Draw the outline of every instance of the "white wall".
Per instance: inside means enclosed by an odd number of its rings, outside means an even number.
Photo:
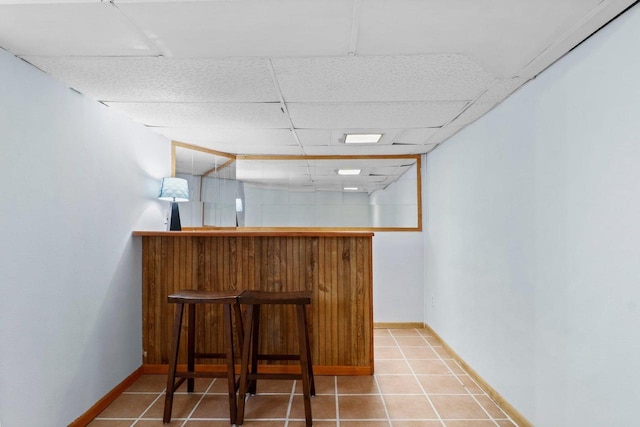
[[[640,57],[637,44],[640,39],[640,7],[636,6],[539,76],[497,108],[427,156],[425,246],[425,320],[502,395],[537,426],[629,426],[638,424],[640,369],[640,125]]]
[[[66,426],[141,365],[141,241],[130,234],[134,229],[162,229],[165,204],[157,201],[160,178],[170,173],[170,150],[169,141],[112,112],[106,107],[66,88],[31,66],[0,49],[0,179],[2,183],[0,194],[0,269],[2,273],[0,301],[0,418],[3,427]]]
[[[424,319],[424,244],[424,234],[420,232],[375,232],[373,239],[373,296],[374,322],[389,322],[393,323],[412,322],[422,323]]]

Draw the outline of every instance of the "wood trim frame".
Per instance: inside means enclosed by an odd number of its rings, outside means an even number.
[[[427,324],[425,322],[424,328],[430,332],[433,336],[451,355],[456,362],[461,366],[504,412],[520,427],[533,427],[533,424],[528,420],[485,380],[465,361]]]
[[[70,423],[68,427],[83,427],[88,425],[94,419],[118,397],[128,388],[140,378],[144,374],[142,365],[99,400],[84,413],[71,423]]]

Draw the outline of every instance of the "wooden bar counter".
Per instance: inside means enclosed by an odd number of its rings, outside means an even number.
[[[167,303],[167,295],[180,289],[225,290],[229,289],[280,291],[313,290],[313,299],[309,314],[314,372],[320,375],[369,375],[373,373],[372,268],[372,232],[276,231],[232,231],[133,232],[133,236],[141,236],[143,248],[142,290],[143,306],[143,362],[147,372],[159,372],[168,364],[173,306]],[[261,348],[267,352],[290,353],[296,349],[294,312],[285,308],[264,308],[269,321],[261,323]],[[203,308],[197,318],[196,351],[215,352],[222,350],[222,317],[216,306]],[[267,329],[268,325],[288,325],[289,334],[281,334],[273,328]],[[295,367],[281,364],[267,367],[275,372],[286,371]]]

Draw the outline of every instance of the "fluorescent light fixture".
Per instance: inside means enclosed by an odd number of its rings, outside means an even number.
[[[345,144],[371,144],[379,142],[383,134],[376,133],[378,134],[345,134]]]
[[[344,187],[343,190],[348,191],[357,191],[358,189],[358,187]]]
[[[361,173],[361,169],[339,169],[338,172],[339,175],[358,175]]]

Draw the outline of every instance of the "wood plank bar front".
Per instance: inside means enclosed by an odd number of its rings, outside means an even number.
[[[167,303],[167,295],[182,289],[217,290],[253,290],[284,291],[313,290],[313,297],[309,319],[314,372],[319,375],[373,375],[372,262],[372,232],[264,231],[207,231],[151,232],[136,231],[132,235],[142,237],[143,363],[149,372],[162,371],[169,360],[172,312],[173,307]],[[260,331],[261,348],[278,353],[295,353],[297,348],[294,312],[286,307],[269,307],[267,315],[271,317],[270,325],[290,325],[284,335],[276,328]],[[222,314],[215,305],[201,309],[196,317],[198,352],[223,352]],[[270,362],[276,365],[265,368],[278,373],[296,368],[288,362]],[[216,365],[223,362],[212,360],[203,363]]]

